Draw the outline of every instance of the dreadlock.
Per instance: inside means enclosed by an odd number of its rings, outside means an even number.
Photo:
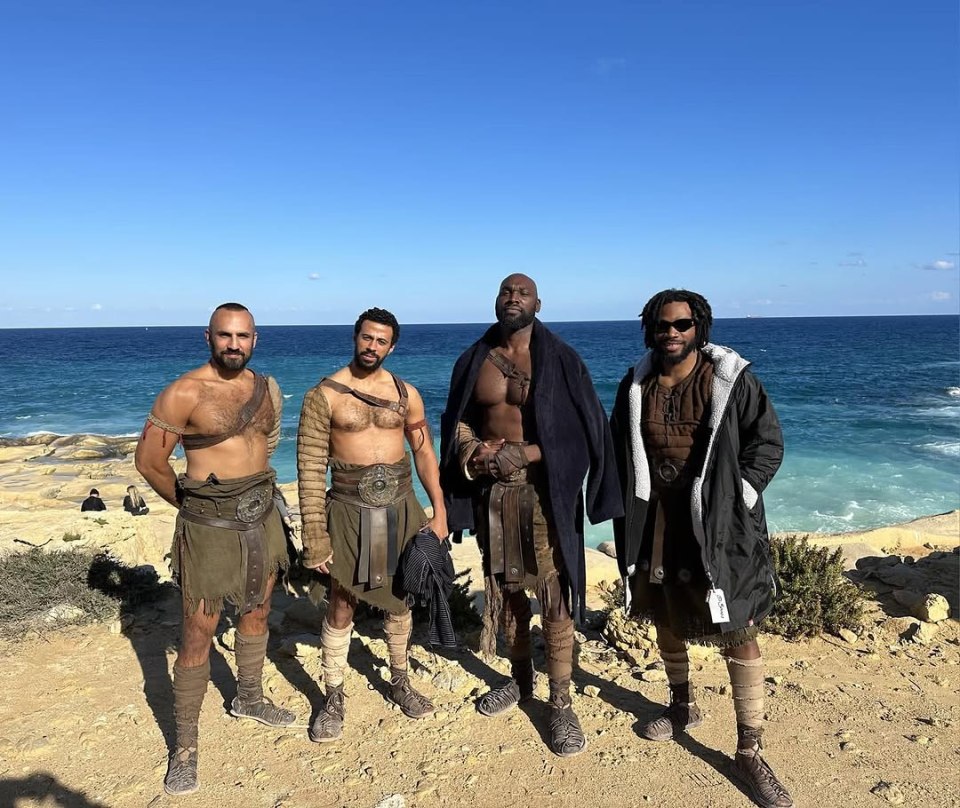
[[[681,289],[667,289],[656,294],[645,305],[641,314],[642,325],[644,332],[644,340],[646,347],[651,349],[655,347],[656,326],[662,307],[668,303],[686,303],[689,307],[696,324],[697,349],[701,348],[708,343],[712,325],[712,310],[707,300],[699,294]]]
[[[384,309],[373,307],[361,313],[356,322],[354,328],[354,336],[356,337],[359,333],[363,322],[368,321],[383,325],[389,326],[392,330],[391,345],[395,345],[399,337],[400,327],[396,317],[390,312]]]

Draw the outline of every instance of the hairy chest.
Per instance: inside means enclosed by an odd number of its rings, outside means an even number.
[[[244,408],[253,393],[252,385],[247,389],[236,390],[226,389],[219,385],[207,385],[201,390],[199,402],[191,418],[191,429],[202,434],[221,434],[232,431],[238,426],[241,421]],[[257,433],[268,434],[273,427],[275,412],[269,396],[265,396],[250,422],[243,428],[242,433]]]
[[[336,402],[332,409],[331,420],[334,429],[349,432],[361,432],[369,428],[390,429],[399,429],[403,427],[404,419],[398,412],[385,408],[372,406],[352,398],[340,396],[340,401]]]

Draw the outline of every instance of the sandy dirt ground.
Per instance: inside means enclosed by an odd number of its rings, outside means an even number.
[[[173,725],[170,676],[179,629],[179,601],[175,593],[112,623],[64,629],[0,644],[0,808],[35,806],[256,806],[491,806],[745,806],[753,803],[733,780],[730,765],[736,737],[732,703],[723,660],[710,649],[693,648],[693,680],[707,720],[679,742],[652,743],[637,736],[638,724],[658,713],[668,692],[655,652],[615,653],[598,630],[600,612],[592,611],[579,636],[574,703],[590,743],[583,755],[560,760],[547,750],[547,683],[541,675],[535,700],[496,719],[476,713],[474,699],[506,673],[505,663],[486,664],[470,647],[437,655],[416,642],[411,654],[416,685],[438,705],[434,716],[416,723],[385,700],[386,647],[379,620],[358,622],[350,652],[344,738],[330,746],[310,743],[305,728],[320,702],[319,613],[309,602],[279,592],[275,598],[265,683],[268,694],[300,715],[297,726],[280,731],[229,717],[226,709],[235,689],[231,620],[223,620],[212,656],[213,677],[200,721],[200,792],[177,800],[163,794],[162,782]],[[800,806],[960,806],[960,634],[958,594],[960,523],[956,512],[855,536],[815,536],[818,543],[842,547],[853,577],[871,591],[869,614],[862,634],[790,642],[766,634],[760,639],[767,665],[767,757]],[[174,514],[140,485],[152,510],[147,517],[131,518],[118,508],[125,486],[138,480],[129,461],[129,442],[73,437],[58,445],[0,446],[0,553],[29,548],[104,547],[131,564],[152,564],[163,574]],[[595,551],[588,560],[592,584],[616,577],[613,560]],[[951,616],[918,614],[912,593],[940,595]],[[79,502],[95,485],[110,508],[103,514],[79,514]],[[455,551],[458,569],[477,565],[477,551],[467,542]],[[535,631],[536,666],[544,668],[539,631]],[[590,606],[601,606],[594,586]]]

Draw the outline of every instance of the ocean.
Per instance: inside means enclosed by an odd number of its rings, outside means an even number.
[[[784,464],[764,496],[771,530],[834,532],[866,529],[960,508],[960,317],[936,316],[728,319],[715,321],[712,341],[732,347],[750,361],[769,393],[783,425],[786,448]],[[202,326],[80,329],[0,329],[0,373],[4,381],[0,405],[0,437],[19,437],[41,432],[125,435],[138,433],[156,395],[174,378],[208,358]],[[300,404],[307,389],[351,359],[351,326],[259,326],[259,342],[251,366],[275,376],[284,392],[283,437],[273,461],[281,483],[295,480],[295,443]],[[437,435],[453,360],[487,327],[482,324],[402,325],[400,339],[386,366],[421,390],[432,428]],[[547,323],[549,327],[578,350],[591,372],[601,400],[609,412],[619,379],[644,349],[639,321]],[[609,524],[587,527],[588,545],[611,537]]]

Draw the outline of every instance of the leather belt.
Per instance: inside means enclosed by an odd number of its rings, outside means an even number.
[[[377,508],[390,506],[412,489],[412,478],[409,464],[399,469],[393,464],[377,464],[353,470],[333,469],[330,492],[334,499],[350,504]]]
[[[506,484],[493,483],[488,492],[487,521],[487,544],[490,574],[502,574],[506,583],[523,582],[526,571],[523,547],[533,548],[533,515],[535,500],[535,487],[531,484]]]
[[[662,584],[665,576],[663,563],[664,547],[664,515],[661,503],[658,498],[656,508],[653,543],[651,553],[649,582],[655,584]]]
[[[360,507],[360,528],[357,579],[359,583],[367,584],[370,589],[380,588],[386,584],[389,577],[395,576],[398,559],[397,522],[397,511],[395,507],[372,508],[368,507]]]
[[[181,508],[180,515],[183,520],[199,525],[235,531],[241,536],[241,574],[244,582],[243,589],[243,601],[239,613],[244,614],[258,607],[264,602],[267,582],[267,540],[264,523],[275,507],[272,499],[267,502],[263,512],[255,522],[245,522],[200,514]]]

